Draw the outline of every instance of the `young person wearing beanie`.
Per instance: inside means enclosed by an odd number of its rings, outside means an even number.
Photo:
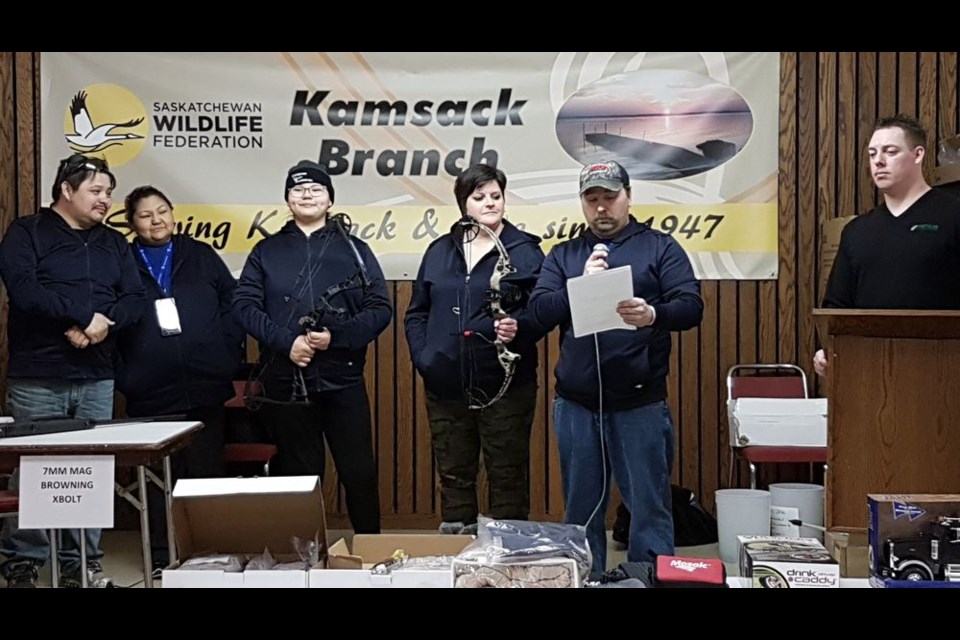
[[[383,274],[375,256],[364,241],[346,237],[327,217],[335,196],[332,180],[322,166],[305,159],[288,170],[284,195],[292,217],[276,234],[257,243],[245,263],[233,303],[243,328],[259,341],[263,403],[260,409],[265,425],[279,448],[275,467],[280,475],[325,475],[325,439],[346,493],[349,516],[355,533],[380,533],[380,515],[377,473],[373,452],[369,404],[363,376],[367,347],[388,325],[393,315]],[[298,320],[324,308],[313,330],[305,330]],[[350,280],[354,283],[332,297],[327,291]],[[344,313],[329,312],[331,308],[344,309]]]

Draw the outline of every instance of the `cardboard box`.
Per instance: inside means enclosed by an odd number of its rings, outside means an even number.
[[[960,181],[960,164],[947,164],[945,165],[941,165],[935,168],[933,186],[939,186],[949,184],[955,182]]]
[[[869,524],[868,529],[871,562],[870,571],[871,582],[877,584],[885,581],[908,581],[916,583],[928,582],[952,582],[960,587],[960,494],[869,494],[868,499]]]
[[[842,528],[836,528],[825,533],[825,545],[829,553],[839,564],[841,578],[867,578],[869,574],[868,547],[868,538],[866,529]]]
[[[740,576],[750,578],[750,586],[757,588],[838,588],[840,584],[840,575],[839,566],[819,541],[813,538],[792,538],[777,536],[737,536],[740,543]]]
[[[309,571],[309,588],[371,588],[378,587],[401,588],[453,588],[453,579],[450,566],[439,569],[415,569],[401,568],[383,573],[372,570],[376,564],[390,559],[397,550],[402,550],[411,558],[434,556],[456,556],[475,538],[471,536],[429,534],[411,534],[407,535],[387,534],[372,535],[358,534],[353,539],[352,548],[342,539],[330,546],[326,567],[315,567]]]
[[[857,216],[850,215],[822,220],[821,226],[820,257],[820,269],[818,301],[822,301],[826,291],[826,286],[838,250],[843,228]]]
[[[324,507],[319,476],[284,477],[203,479],[184,479],[177,482],[173,492],[173,521],[176,541],[181,559],[188,559],[197,555],[223,554],[260,555],[266,548],[279,560],[293,559],[292,535],[306,540],[318,537],[322,543],[326,537]],[[163,572],[163,588],[178,588],[215,587],[219,588],[266,587],[307,588],[309,571],[245,571],[241,573],[182,569],[177,565]]]
[[[788,446],[825,447],[827,443],[827,400],[823,398],[739,398],[728,402],[728,414],[734,446]]]
[[[455,588],[467,588],[463,582],[458,582],[456,578],[469,574],[484,572],[481,585],[474,587],[507,588],[557,588],[556,580],[561,578],[552,577],[555,572],[571,581],[564,586],[568,588],[580,588],[582,585],[576,561],[570,558],[557,557],[516,563],[492,563],[458,558],[454,562],[452,574]]]

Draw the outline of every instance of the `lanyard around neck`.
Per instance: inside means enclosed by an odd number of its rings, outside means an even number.
[[[139,243],[137,246],[138,250],[150,274],[156,282],[165,296],[169,297],[170,293],[163,283],[163,279],[165,272],[169,265],[170,259],[172,252],[172,241],[168,243],[163,260],[159,269],[159,273],[154,273],[153,267],[151,262],[148,258],[143,248]]]

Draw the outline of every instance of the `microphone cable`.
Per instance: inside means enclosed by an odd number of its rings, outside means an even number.
[[[607,496],[609,479],[604,424],[603,401],[603,388],[600,351],[598,333],[593,333],[597,368],[598,394],[598,414],[602,472],[602,488],[596,506],[585,524],[587,529],[599,512]],[[602,243],[598,243],[593,246],[592,252],[602,251],[609,256],[609,247]],[[606,537],[605,514],[600,514],[600,518],[604,518],[604,544],[606,544]]]

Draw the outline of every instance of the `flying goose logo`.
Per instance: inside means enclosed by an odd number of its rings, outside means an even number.
[[[149,127],[143,105],[135,95],[123,87],[110,84],[96,84],[78,91],[71,99],[64,117],[64,138],[72,151],[88,154],[94,153],[106,159],[113,168],[132,160],[142,149]]]

